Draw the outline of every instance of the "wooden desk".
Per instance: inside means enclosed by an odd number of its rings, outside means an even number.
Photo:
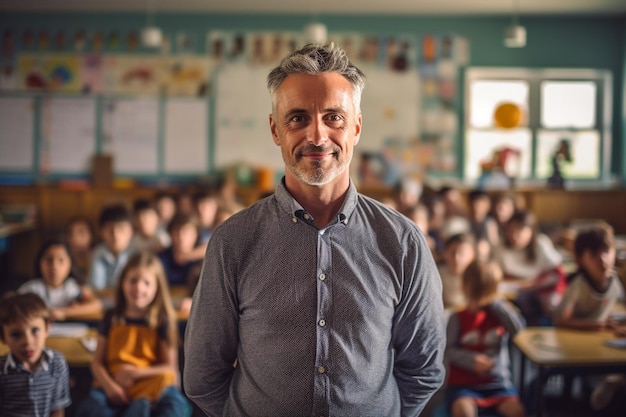
[[[529,359],[538,369],[538,375],[535,394],[538,408],[537,413],[538,417],[542,416],[541,395],[545,384],[549,377],[556,374],[572,376],[591,374],[626,373],[626,349],[610,348],[603,343],[607,340],[616,338],[612,332],[606,331],[584,331],[550,327],[529,327],[519,332],[512,341],[522,354],[522,362],[520,372],[520,394],[525,401],[524,380],[525,359]]]
[[[81,337],[57,336],[49,336],[46,342],[46,346],[59,351],[64,355],[70,367],[89,367],[90,364],[93,358],[93,354],[86,349],[81,342]],[[0,342],[0,355],[4,355],[8,353],[8,347]],[[85,337],[96,337],[97,333],[95,330],[91,329]]]

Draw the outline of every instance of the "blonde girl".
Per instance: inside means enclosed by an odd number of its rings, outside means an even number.
[[[189,413],[189,405],[179,389],[177,324],[163,267],[157,257],[149,252],[140,252],[129,259],[120,276],[115,293],[115,305],[105,316],[99,329],[98,344],[91,367],[94,378],[94,387],[79,409],[77,416],[119,417],[126,416],[183,416]]]

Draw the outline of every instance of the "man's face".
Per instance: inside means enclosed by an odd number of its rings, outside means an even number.
[[[274,113],[270,115],[270,126],[274,141],[281,149],[286,168],[287,181],[291,177],[309,185],[327,185],[336,179],[350,176],[348,168],[353,155],[353,148],[358,142],[360,136],[362,120],[355,107],[353,100],[353,88],[349,81],[337,73],[324,73],[319,75],[299,74],[288,75],[277,90]]]
[[[4,341],[9,348],[16,361],[22,364],[26,369],[30,371],[34,370],[41,357],[48,334],[48,325],[42,317],[32,317],[23,322],[15,322],[3,326],[3,333]]]

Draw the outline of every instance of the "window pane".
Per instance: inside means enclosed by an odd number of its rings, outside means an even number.
[[[562,131],[538,131],[536,154],[536,176],[539,178],[547,178],[552,175],[552,158],[562,139],[569,143],[569,147],[571,162],[561,160],[560,167],[563,178],[588,179],[598,178],[600,174],[600,137],[598,131],[584,131],[580,132]]]
[[[528,93],[529,88],[527,81],[472,81],[470,88],[470,103],[469,107],[470,115],[470,126],[477,128],[488,128],[495,127],[494,120],[494,114],[498,105],[504,102],[509,102],[517,104],[522,111],[522,119],[520,125],[527,125]]]
[[[515,130],[495,131],[490,131],[468,130],[465,147],[466,151],[465,164],[465,178],[471,180],[477,180],[481,175],[481,163],[488,162],[493,159],[494,152],[505,148],[509,148],[521,152],[510,173],[518,178],[529,178],[531,173],[531,167],[532,143],[530,130],[526,129],[513,129]]]
[[[569,127],[578,128],[594,128],[596,123],[596,87],[595,83],[587,81],[570,82],[552,81],[546,81],[541,83],[541,96],[542,100],[541,111],[541,122],[543,127],[550,128],[565,128]]]

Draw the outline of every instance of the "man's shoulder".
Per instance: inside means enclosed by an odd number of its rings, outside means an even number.
[[[396,210],[373,198],[364,194],[358,193],[357,196],[357,207],[374,225],[382,223],[402,228],[404,230],[410,230],[419,231],[419,229],[413,221]]]

